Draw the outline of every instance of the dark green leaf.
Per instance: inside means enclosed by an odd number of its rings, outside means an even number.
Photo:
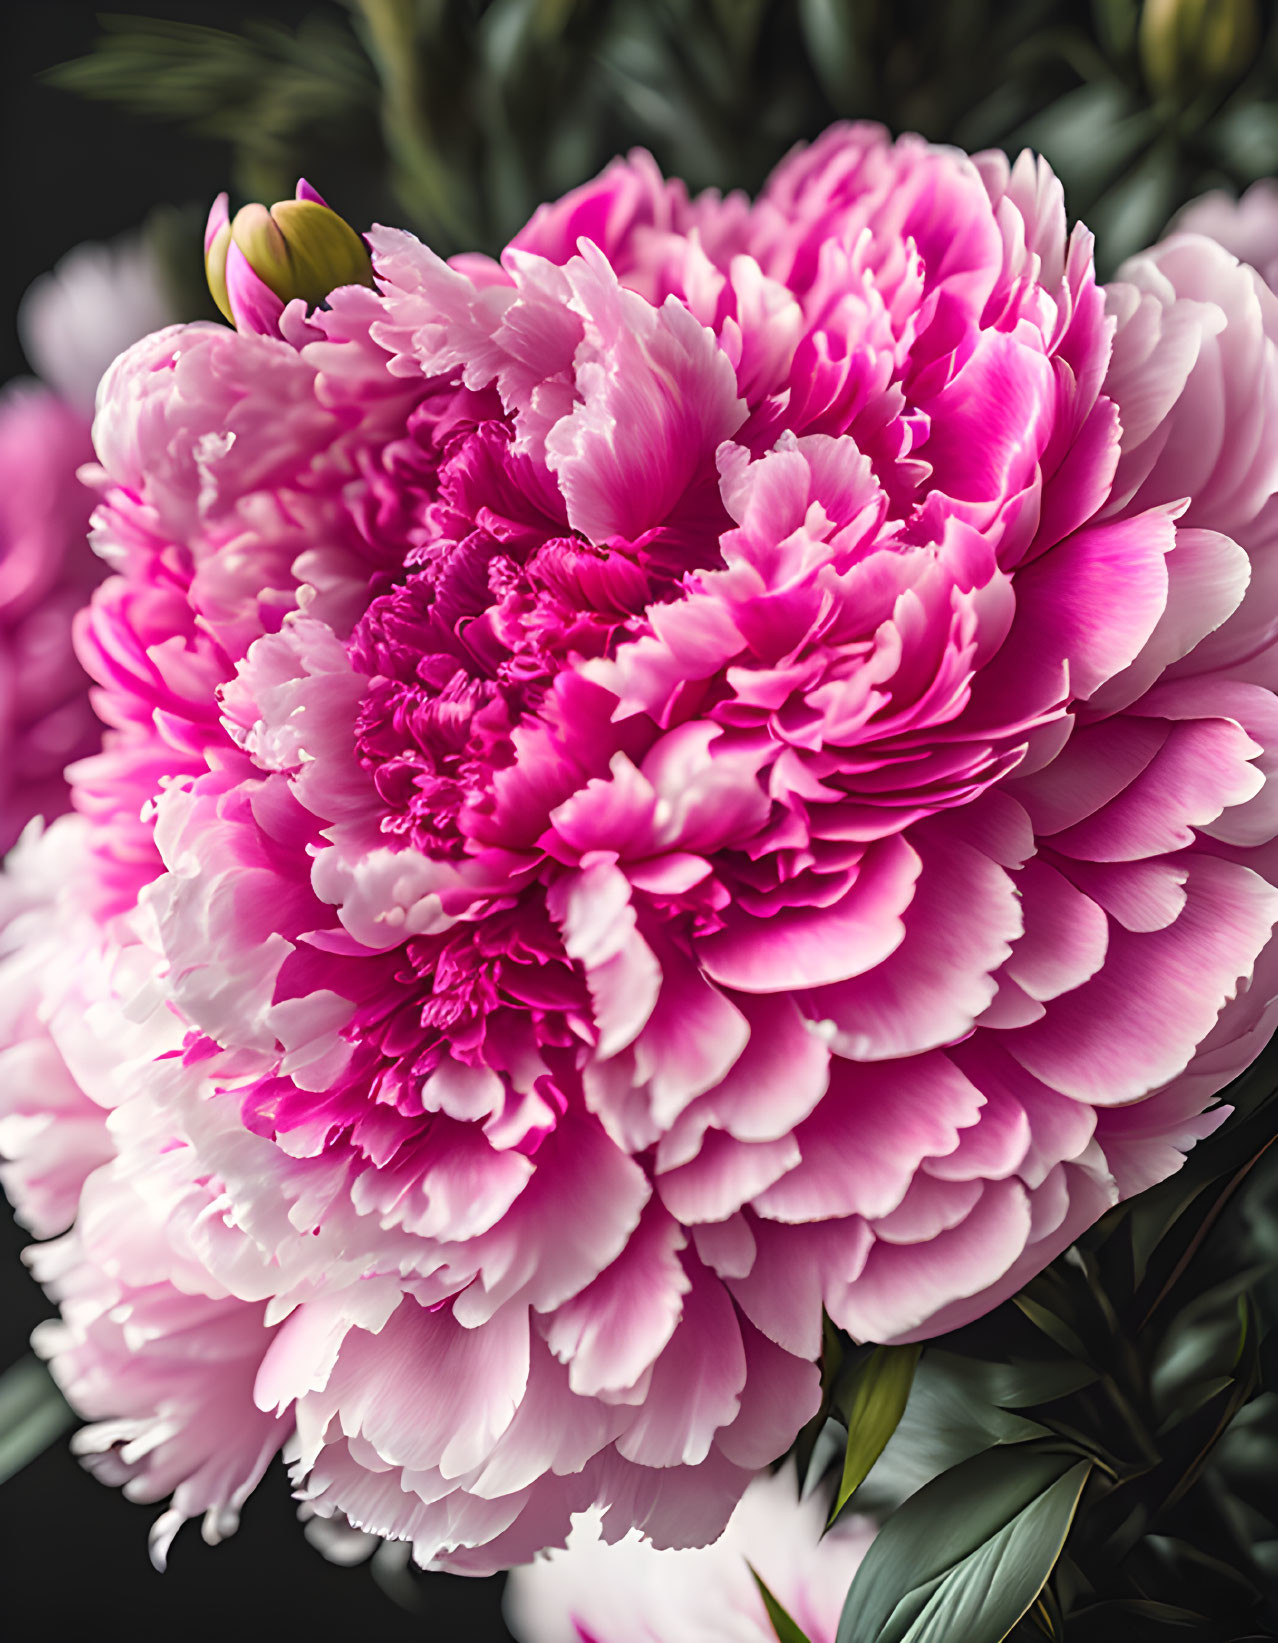
[[[1196,1161],[1196,1169],[1206,1171],[1228,1159],[1226,1170],[1216,1168],[1210,1185],[1195,1200],[1193,1215],[1181,1215],[1179,1224],[1163,1242],[1158,1254],[1166,1257],[1160,1261],[1152,1259],[1145,1286],[1154,1292],[1145,1310],[1140,1327],[1145,1328],[1184,1277],[1230,1203],[1278,1138],[1273,1132],[1256,1134],[1257,1124],[1227,1125],[1222,1141],[1235,1144],[1217,1150],[1214,1155]],[[1259,1120],[1267,1132],[1270,1128],[1269,1116],[1262,1113]],[[1242,1140],[1242,1158],[1237,1157],[1237,1141]],[[1167,1271],[1168,1259],[1175,1262]]]
[[[906,1498],[941,1473],[996,1444],[1020,1443],[1048,1435],[1044,1424],[1003,1407],[999,1393],[1017,1390],[1008,1366],[984,1362],[930,1344],[919,1363],[904,1416],[857,1497],[867,1511],[881,1513],[894,1509]],[[1049,1393],[1059,1385],[1058,1379],[1048,1386]],[[1037,1366],[1048,1372],[1055,1365]]]
[[[235,183],[252,197],[271,199],[290,193],[299,171],[323,170],[337,151],[336,132],[343,150],[364,146],[371,135],[376,86],[370,67],[348,29],[325,18],[309,18],[293,31],[259,19],[236,33],[171,20],[108,15],[102,19],[104,31],[91,54],[49,70],[45,78],[60,88],[91,99],[119,104],[134,113],[177,123],[198,135],[228,142],[235,152]]]
[[[1167,1406],[1161,1422],[1157,1429],[1157,1436],[1163,1436],[1207,1404],[1221,1392],[1232,1384],[1232,1376],[1222,1375],[1198,1382],[1182,1390]]]
[[[847,1423],[848,1437],[842,1474],[830,1516],[831,1523],[836,1519],[869,1472],[898,1425],[908,1400],[921,1349],[917,1344],[902,1346],[879,1346],[859,1368],[854,1383],[838,1401]]]
[[[951,1376],[987,1397],[990,1402],[1004,1409],[1028,1408],[1052,1402],[1094,1384],[1099,1377],[1096,1369],[1076,1360],[1058,1360],[1035,1362],[1020,1360],[1007,1363],[987,1362],[933,1349],[929,1351],[928,1363],[945,1367]]]
[[[1131,1241],[1134,1276],[1137,1283],[1143,1281],[1150,1259],[1160,1243],[1203,1190],[1203,1182],[1191,1179],[1187,1181],[1177,1177],[1176,1184],[1180,1191],[1173,1193],[1148,1192],[1140,1195],[1133,1205],[1121,1208],[1117,1213],[1126,1216]]]
[[[5,1481],[33,1460],[74,1423],[74,1417],[44,1364],[33,1356],[27,1356],[10,1367],[0,1378],[0,1483]]]
[[[862,43],[858,38],[858,26],[863,15],[862,9],[836,0],[798,0],[799,25],[803,33],[810,61],[834,108],[841,113],[852,113],[851,102],[864,71],[861,63]]]
[[[995,1448],[965,1461],[924,1487],[890,1518],[870,1548],[850,1588],[837,1635],[837,1643],[970,1643],[998,1643],[1033,1603],[1059,1555],[1092,1463],[1031,1444]]]
[[[1014,1303],[1032,1323],[1073,1357],[1086,1362],[1089,1356],[1088,1349],[1075,1329],[1051,1307],[1023,1292],[1013,1297]]]
[[[755,1581],[766,1610],[770,1623],[779,1643],[810,1643],[807,1635],[788,1613],[752,1565],[747,1565]]]
[[[1190,1308],[1174,1316],[1149,1365],[1148,1382],[1153,1411],[1164,1431],[1230,1383],[1246,1341],[1247,1313],[1239,1310],[1239,1297],[1232,1297],[1227,1311],[1203,1315],[1198,1308]],[[1202,1391],[1210,1385],[1212,1392]]]
[[[795,1459],[800,1491],[805,1491],[816,1465],[818,1475],[823,1475],[832,1458],[828,1452],[827,1427],[840,1430],[831,1419],[833,1400],[839,1385],[849,1377],[853,1362],[869,1356],[870,1347],[852,1345],[824,1313],[820,1364],[822,1397],[818,1411],[801,1431],[795,1445]]]
[[[1027,1612],[1026,1621],[1033,1626],[1036,1634],[1041,1635],[1056,1643],[1065,1636],[1065,1624],[1064,1617],[1050,1587],[1045,1585]]]
[[[1209,1618],[1201,1613],[1149,1599],[1123,1599],[1090,1606],[1077,1612],[1077,1619],[1094,1624],[1109,1617],[1125,1616],[1144,1619],[1179,1628],[1185,1625],[1202,1623]]]

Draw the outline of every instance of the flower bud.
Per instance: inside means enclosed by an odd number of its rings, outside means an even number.
[[[336,287],[352,284],[373,285],[370,256],[361,238],[304,179],[298,181],[295,198],[267,207],[256,203],[243,206],[231,220],[226,193],[219,195],[212,208],[205,233],[205,269],[210,290],[221,312],[239,329],[277,335],[283,308],[294,298],[302,298],[310,308],[321,304]]]
[[[1140,53],[1146,81],[1155,95],[1188,103],[1198,92],[1220,89],[1239,77],[1250,63],[1259,38],[1259,24],[1256,0],[1146,0],[1140,20]]]

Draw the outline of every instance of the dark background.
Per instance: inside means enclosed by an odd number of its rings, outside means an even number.
[[[80,241],[105,239],[138,226],[155,204],[185,205],[211,200],[226,184],[226,146],[133,118],[103,103],[92,103],[40,83],[39,76],[50,67],[88,52],[98,34],[98,17],[106,7],[85,0],[7,0],[0,8],[0,173],[5,252],[0,260],[0,381],[26,370],[13,321],[18,302],[28,284]],[[291,24],[323,7],[323,0],[273,0],[269,6],[227,6],[188,0],[164,0],[163,4],[131,5],[126,0],[115,9],[232,28],[246,17],[270,16]]]
[[[415,1613],[398,1606],[375,1582],[368,1568],[336,1569],[307,1544],[295,1519],[284,1466],[277,1462],[247,1506],[240,1533],[217,1549],[205,1546],[194,1523],[179,1533],[163,1576],[147,1559],[147,1530],[159,1507],[133,1505],[82,1472],[63,1438],[0,1490],[0,1631],[14,1643],[37,1639],[234,1640],[360,1637],[433,1643],[499,1643],[508,1636],[500,1620],[500,1583],[434,1575],[417,1580]],[[87,52],[97,34],[100,7],[83,0],[5,0],[0,6],[0,201],[5,229],[0,267],[0,381],[26,371],[13,319],[26,286],[80,241],[105,239],[138,225],[156,204],[206,204],[226,185],[227,149],[42,85],[37,78],[46,68]],[[52,1311],[18,1259],[26,1238],[0,1203],[0,1370],[24,1356],[31,1327]],[[330,8],[314,0],[278,0],[252,7],[165,0],[162,5],[125,4],[118,9],[226,28],[263,15],[290,24]]]

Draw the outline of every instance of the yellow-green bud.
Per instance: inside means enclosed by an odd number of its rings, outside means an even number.
[[[373,285],[371,260],[361,237],[302,179],[297,186],[297,197],[268,207],[260,204],[245,205],[230,219],[224,194],[215,202],[205,235],[205,267],[210,290],[221,312],[240,329],[273,332],[285,303],[301,297],[310,308],[321,304],[336,287],[353,284]]]
[[[1141,15],[1139,41],[1142,64],[1147,84],[1157,96],[1185,103],[1201,92],[1220,89],[1240,77],[1252,60],[1259,40],[1259,20],[1256,0],[1145,0]]]

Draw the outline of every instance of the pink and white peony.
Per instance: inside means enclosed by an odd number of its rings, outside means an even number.
[[[663,1548],[705,1544],[817,1407],[822,1309],[858,1339],[910,1341],[963,1323],[1011,1293],[1116,1201],[1166,1176],[1222,1115],[1212,1098],[1259,1050],[1274,1020],[1275,796],[1265,779],[1278,739],[1268,538],[1278,484],[1278,306],[1264,282],[1207,240],[1184,236],[1135,260],[1107,293],[1046,165],[963,155],[861,126],[837,128],[783,162],[758,200],[687,195],[639,154],[535,217],[502,258],[442,261],[404,232],[371,232],[377,290],[353,286],[240,323],[163,330],[117,361],[99,398],[97,544],[114,568],[79,636],[110,734],[74,777],[78,817],[31,846],[58,889],[40,952],[18,939],[11,960],[31,998],[6,1051],[66,1066],[53,1085],[94,1135],[73,1228],[35,1258],[64,1312],[40,1344],[90,1426],[79,1441],[139,1499],[175,1494],[156,1548],[193,1512],[219,1535],[281,1441],[308,1512],[412,1544],[419,1562],[476,1572],[525,1561],[593,1506],[608,1542],[636,1530]],[[4,1080],[6,1110],[25,1118],[9,1176],[19,1202],[37,1174],[42,1083]]]
[[[503,1604],[508,1625],[519,1643],[772,1643],[777,1638],[750,1568],[756,1570],[812,1643],[833,1643],[847,1590],[874,1533],[874,1523],[865,1517],[845,1517],[823,1538],[828,1501],[819,1492],[799,1501],[793,1465],[762,1475],[750,1485],[719,1540],[711,1548],[657,1552],[634,1531],[612,1547],[601,1540],[595,1512],[575,1520],[566,1548],[510,1572]]]

